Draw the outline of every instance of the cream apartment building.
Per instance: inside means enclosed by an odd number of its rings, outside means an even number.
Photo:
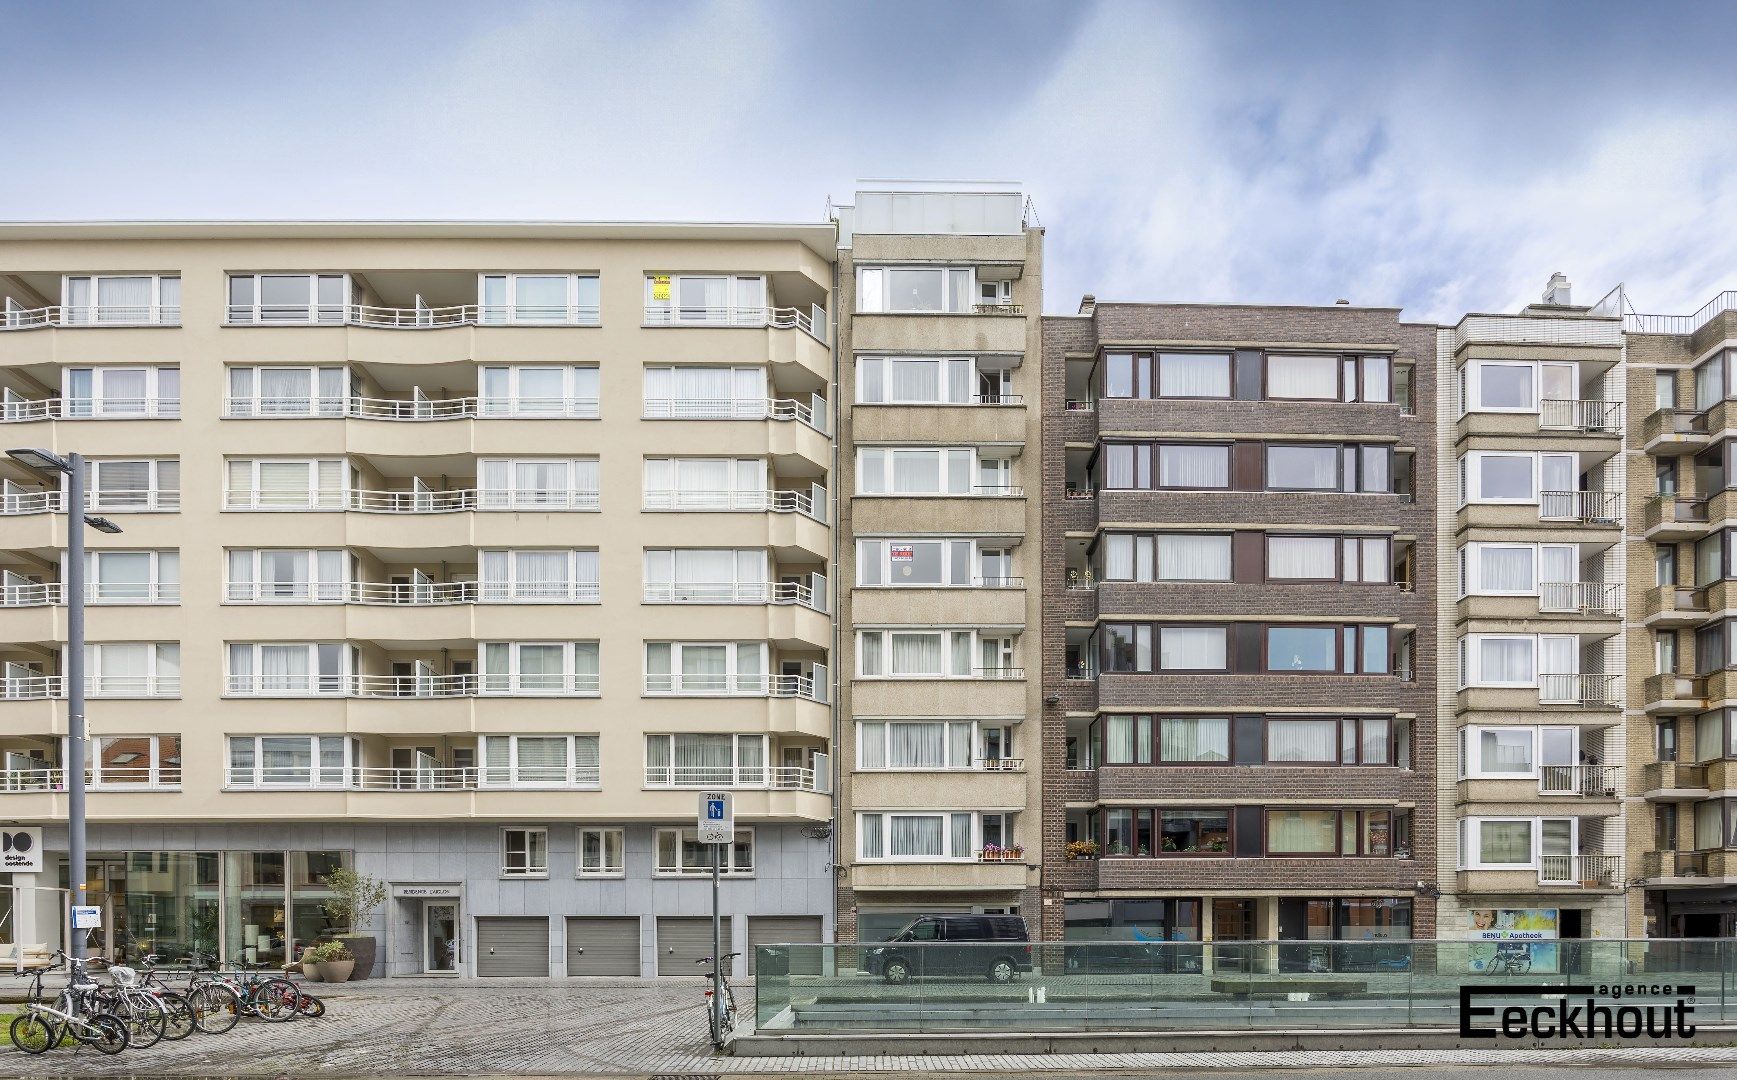
[[[1515,314],[1469,314],[1439,331],[1440,551],[1455,562],[1440,573],[1441,743],[1437,757],[1441,812],[1439,938],[1468,938],[1494,920],[1551,920],[1560,938],[1622,937],[1627,929],[1629,725],[1634,716],[1624,624],[1638,591],[1630,586],[1639,548],[1629,524],[1628,381],[1621,314],[1611,297],[1594,306],[1573,305],[1569,283],[1556,274],[1540,301]]]
[[[391,895],[373,922],[385,974],[618,975],[689,973],[710,948],[710,854],[692,835],[697,789],[732,788],[739,830],[722,869],[732,948],[831,935],[832,898],[834,514],[834,224],[260,223],[21,225],[0,226],[0,377],[5,445],[81,453],[91,461],[91,508],[123,531],[89,536],[90,890],[108,912],[98,947],[117,955],[219,948],[230,960],[284,961],[325,931],[325,874],[346,864],[387,881]],[[45,829],[48,863],[13,911],[15,940],[55,940],[65,879],[64,516],[56,482],[3,459],[0,497],[0,818]]]
[[[1018,913],[1038,927],[1040,676],[1040,328],[1042,231],[1028,216],[1024,195],[1008,185],[865,185],[851,206],[839,208],[839,456],[838,464],[839,732],[838,940],[882,940],[921,914],[935,912]]]

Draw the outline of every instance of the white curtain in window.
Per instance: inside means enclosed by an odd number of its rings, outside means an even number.
[[[1267,360],[1267,395],[1273,398],[1334,399],[1338,397],[1338,377],[1340,362],[1338,356],[1296,356],[1268,355]]]
[[[525,599],[555,599],[568,597],[570,591],[569,586],[570,554],[566,551],[517,551],[515,555],[517,566],[517,597]]]
[[[1113,763],[1131,763],[1135,761],[1135,735],[1137,720],[1132,716],[1109,716],[1104,719],[1105,731],[1105,747],[1106,761]]]
[[[1160,629],[1160,668],[1167,670],[1218,670],[1225,668],[1226,654],[1226,630],[1221,627],[1165,627]]]
[[[1480,587],[1486,590],[1508,592],[1529,592],[1534,590],[1536,583],[1534,573],[1534,550],[1530,547],[1497,547],[1486,545],[1478,549],[1481,578]]]
[[[482,552],[481,562],[482,598],[486,601],[503,601],[509,598],[510,578],[510,552],[502,550],[491,550]]]
[[[1574,674],[1578,672],[1578,638],[1568,635],[1542,635],[1539,640],[1539,672],[1544,675],[1557,675]]]
[[[1338,840],[1336,835],[1337,815],[1331,811],[1274,811],[1267,814],[1269,834],[1268,846],[1271,851],[1325,853],[1337,850]]]
[[[973,735],[973,725],[966,722],[953,722],[948,724],[948,758],[946,764],[950,767],[957,768],[970,766],[972,755],[971,747]]]
[[[733,782],[732,758],[733,736],[725,734],[679,734],[674,737],[675,782],[682,784],[729,784]]]
[[[1230,356],[1220,354],[1162,354],[1158,357],[1159,371],[1159,394],[1164,397],[1195,397],[1224,398],[1230,396]]]
[[[944,400],[954,403],[966,403],[970,401],[973,372],[972,360],[964,359],[947,360],[948,390]]]
[[[1532,821],[1481,821],[1476,824],[1480,825],[1478,855],[1479,861],[1484,864],[1515,864],[1528,865],[1532,863]]]
[[[1479,682],[1485,684],[1504,683],[1526,685],[1535,681],[1534,660],[1534,640],[1530,638],[1495,638],[1486,637],[1478,639]]]
[[[1170,487],[1213,489],[1228,487],[1229,448],[1222,446],[1163,445],[1158,448],[1159,458],[1159,486]]]
[[[893,492],[901,494],[934,494],[941,492],[940,477],[940,453],[932,450],[893,450]]]
[[[941,722],[899,723],[889,724],[888,766],[894,768],[939,768],[945,766],[946,725]]]
[[[267,690],[307,689],[309,672],[309,652],[307,647],[300,645],[261,645],[260,650],[261,686]]]
[[[518,759],[517,781],[527,783],[556,783],[566,780],[567,764],[567,738],[558,736],[548,737],[519,736],[515,738]]]
[[[875,814],[864,814],[859,819],[861,832],[860,847],[862,857],[871,859],[884,857],[883,827],[884,823],[883,815]]]
[[[1331,537],[1301,537],[1271,536],[1268,540],[1268,576],[1274,579],[1297,580],[1331,580],[1337,578],[1336,559],[1338,540]]]
[[[928,359],[891,359],[887,360],[891,400],[911,402],[932,403],[941,401],[940,365],[937,361]]]
[[[726,689],[726,673],[727,655],[725,646],[686,645],[681,648],[681,665],[682,685],[686,690],[718,692]]]
[[[941,638],[937,633],[906,633],[894,632],[890,635],[892,652],[891,675],[938,675],[942,673]]]
[[[1226,535],[1200,536],[1177,534],[1161,534],[1157,537],[1158,575],[1159,580],[1214,581],[1229,581],[1231,576],[1231,538]]]
[[[1221,762],[1229,760],[1229,720],[1224,718],[1162,718],[1160,725],[1160,753],[1164,761],[1188,761]]]
[[[945,855],[942,819],[936,816],[887,815],[890,819],[890,855],[897,857],[922,857],[939,858]]]
[[[1268,761],[1300,761],[1331,762],[1339,760],[1339,723],[1335,720],[1269,720],[1266,729]]]
[[[294,415],[311,411],[312,386],[312,373],[310,369],[296,368],[261,368],[258,372],[260,409],[266,415]]]
[[[1567,545],[1545,545],[1541,548],[1540,571],[1540,583],[1574,583],[1577,579],[1577,552],[1575,547]]]
[[[887,725],[883,722],[861,722],[859,726],[859,756],[858,767],[864,769],[879,769],[887,767]]]
[[[1103,449],[1106,456],[1105,477],[1106,487],[1113,489],[1128,489],[1134,487],[1135,473],[1134,461],[1136,453],[1144,453],[1146,448],[1123,444],[1110,444]]]
[[[1110,580],[1132,580],[1134,576],[1134,536],[1127,534],[1111,534],[1105,538],[1105,554],[1104,569],[1105,577]]]

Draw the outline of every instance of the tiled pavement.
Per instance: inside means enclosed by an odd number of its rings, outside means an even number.
[[[753,1058],[714,1057],[706,1040],[700,981],[596,980],[580,986],[511,980],[485,984],[382,981],[326,988],[329,1008],[323,1020],[272,1024],[246,1020],[225,1036],[200,1035],[107,1059],[89,1050],[59,1050],[38,1058],[0,1049],[0,1076],[275,1076],[303,1077],[514,1074],[524,1075],[816,1073],[1081,1071],[1221,1067],[1260,1068],[1504,1063],[1634,1065],[1651,1063],[1737,1067],[1737,1048],[1708,1048],[1559,1051],[1425,1051],[1170,1053]]]

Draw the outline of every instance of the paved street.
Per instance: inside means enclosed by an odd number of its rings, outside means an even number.
[[[1348,1075],[1347,1064],[1372,1067],[1576,1063],[1601,1065],[1600,1078],[1643,1074],[1643,1065],[1699,1065],[1709,1074],[1737,1069],[1737,1048],[1494,1052],[1410,1051],[1060,1055],[1041,1056],[981,1055],[944,1057],[722,1058],[711,1056],[705,1037],[700,982],[597,981],[578,986],[514,980],[477,984],[381,981],[329,988],[327,1017],[275,1025],[245,1020],[227,1035],[194,1037],[107,1059],[89,1050],[60,1050],[35,1059],[6,1048],[0,1055],[0,1076],[289,1076],[481,1076],[504,1073],[531,1076],[778,1073],[976,1073],[1014,1077],[1037,1072],[1114,1074],[1118,1071],[1281,1068],[1324,1076]],[[1477,1080],[1566,1080],[1561,1069],[1495,1069],[1480,1067]],[[1470,1080],[1471,1069],[1423,1069],[1406,1072],[1406,1080]]]

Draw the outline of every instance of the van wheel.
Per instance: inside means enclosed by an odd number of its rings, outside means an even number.
[[[1014,965],[1010,960],[1003,958],[994,962],[987,973],[987,977],[991,982],[1004,984],[1012,981],[1015,973]]]
[[[910,975],[910,970],[907,962],[901,959],[896,959],[888,962],[885,967],[883,973],[885,981],[890,984],[903,984],[909,981]]]

